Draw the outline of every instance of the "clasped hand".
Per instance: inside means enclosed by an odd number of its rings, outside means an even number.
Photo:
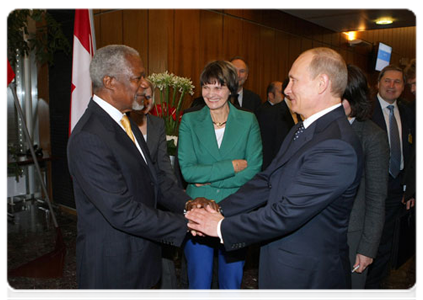
[[[192,235],[195,236],[197,235],[202,236],[207,235],[217,237],[217,226],[219,222],[223,217],[220,212],[220,208],[218,204],[213,200],[209,200],[203,197],[199,197],[195,199],[188,201],[186,205],[186,212],[185,217],[189,220],[188,225]]]

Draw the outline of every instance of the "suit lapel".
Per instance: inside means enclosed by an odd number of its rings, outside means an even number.
[[[219,160],[221,159],[217,143],[214,129],[212,121],[209,110],[207,106],[200,110],[198,114],[196,114],[194,122],[195,126],[194,126],[193,130],[201,144],[213,157],[214,159]]]
[[[233,105],[229,103],[230,109],[227,122],[228,126],[226,126],[224,135],[220,149],[220,153],[222,157],[227,157],[228,153],[230,153],[238,142],[239,139],[243,137],[239,132],[243,131],[243,127],[245,126],[240,118],[238,109],[233,106]]]
[[[140,160],[143,166],[148,168],[152,177],[153,177],[156,182],[158,180],[157,179],[153,164],[148,147],[141,132],[135,122],[130,118],[131,128],[138,143],[144,155],[144,158],[140,157],[142,158]],[[135,148],[137,155],[142,156],[141,154],[138,150],[135,144],[131,141],[130,141],[132,148]]]

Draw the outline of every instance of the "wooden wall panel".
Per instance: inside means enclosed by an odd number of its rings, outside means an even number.
[[[244,87],[258,93],[260,92],[260,69],[262,66],[261,48],[260,41],[261,31],[259,26],[253,23],[247,22],[243,22],[242,33],[242,47],[240,53],[235,55],[239,55],[245,59],[249,67],[249,75]]]
[[[208,11],[202,10],[200,13],[200,22],[199,45],[199,64],[202,69],[209,62],[215,60],[227,60],[228,58],[224,57],[223,52],[223,15]]]
[[[149,70],[148,65],[149,64],[148,57],[148,10],[123,10],[123,44],[127,45],[134,48],[139,52],[144,64],[144,68],[148,71]],[[131,28],[135,28],[138,30],[131,30]]]
[[[288,62],[289,44],[290,35],[280,31],[275,31],[275,52],[274,57],[275,65],[278,71],[277,75],[278,81],[283,81],[288,75],[291,66]]]
[[[245,86],[258,93],[265,101],[265,89],[270,81],[285,79],[294,60],[305,50],[320,46],[327,46],[341,53],[347,62],[358,65],[372,78],[375,72],[370,63],[373,56],[371,46],[349,46],[344,34],[331,31],[277,10],[253,10],[228,9],[224,10],[94,10],[97,47],[115,43],[124,43],[139,50],[149,74],[167,70],[181,76],[191,77],[196,87],[195,96],[199,96],[199,76],[206,63],[215,59],[228,59],[238,55],[245,58],[250,68],[250,74]],[[393,47],[392,63],[406,62],[416,56],[416,27],[403,28],[370,30],[358,33],[360,38],[374,45],[378,42],[383,42]]]
[[[163,72],[172,68],[173,68],[173,52],[172,52],[174,40],[173,38],[174,12],[173,10],[148,10],[148,70],[149,74]]]
[[[260,53],[261,57],[258,59],[263,63],[258,66],[258,89],[254,91],[260,95],[262,102],[265,102],[267,99],[266,90],[269,83],[273,81],[280,81],[280,77],[278,75],[278,68],[275,68],[275,60],[276,56],[275,41],[276,39],[275,34],[275,30],[267,28],[262,28],[260,34]]]
[[[97,48],[112,44],[123,44],[123,34],[122,36],[123,28],[122,18],[123,16],[123,11],[119,10],[120,11],[113,11],[105,12],[100,14],[100,44],[97,44]]]
[[[191,78],[196,88],[196,92],[198,93],[199,87],[199,75],[204,66],[200,65],[199,45],[200,43],[200,14],[199,10],[175,10],[174,33],[174,37],[175,45],[173,49],[174,61],[174,65],[172,72],[179,76],[182,76]]]
[[[243,22],[236,18],[230,16],[224,15],[223,18],[223,54],[225,58],[229,60],[231,57],[235,56],[240,55],[242,47],[242,26]]]

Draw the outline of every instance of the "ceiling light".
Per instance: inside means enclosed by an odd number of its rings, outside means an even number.
[[[386,25],[391,24],[393,23],[393,19],[391,18],[381,18],[377,20],[376,19],[376,24],[381,25]]]

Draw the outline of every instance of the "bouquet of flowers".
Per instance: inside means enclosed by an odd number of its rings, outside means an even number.
[[[195,94],[191,79],[177,76],[167,71],[163,73],[153,74],[147,77],[160,92],[160,103],[157,103],[151,113],[164,119],[165,123],[167,139],[168,154],[175,157],[179,124],[182,116],[181,108],[184,100],[184,96],[188,93],[191,95]]]

